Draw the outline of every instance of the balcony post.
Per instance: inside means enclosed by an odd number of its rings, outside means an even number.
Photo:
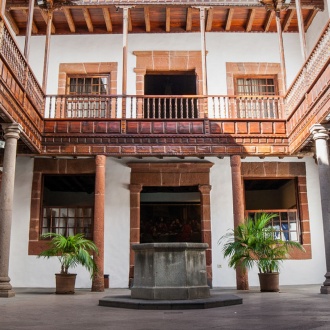
[[[3,17],[5,16],[6,0],[0,0],[0,4],[1,16]]]
[[[298,21],[299,36],[300,40],[301,50],[304,63],[307,59],[307,51],[306,40],[305,31],[302,13],[301,4],[300,0],[295,0],[297,17]]]
[[[98,254],[95,253],[93,257],[99,271],[93,276],[92,287],[92,292],[104,292],[104,206],[105,184],[105,174],[106,156],[102,155],[97,155],[95,159],[96,172],[95,173],[95,191],[94,214],[93,239],[98,248]]]
[[[24,49],[24,55],[26,59],[27,62],[29,62],[30,41],[31,40],[32,28],[33,21],[34,5],[35,1],[33,0],[29,0],[28,18],[27,23],[26,33]]]
[[[324,237],[325,250],[326,264],[326,273],[325,275],[326,279],[320,289],[321,293],[326,294],[330,294],[330,198],[329,200],[330,192],[330,174],[329,157],[328,140],[329,138],[327,129],[323,126],[319,124],[316,124],[311,127],[310,131],[312,134],[315,142],[316,156],[318,167],[320,187],[321,202],[323,223]]]
[[[206,14],[205,13],[208,8],[206,7],[199,7],[200,15],[200,21],[201,43],[201,50],[202,72],[202,93],[204,97],[208,94],[207,87],[207,75],[206,54],[206,48],[205,27],[205,18]],[[208,118],[208,100],[206,97],[206,101],[204,98],[202,102],[202,103],[204,115],[204,118]]]
[[[3,168],[0,197],[0,297],[7,298],[15,296],[15,293],[10,283],[9,270],[10,248],[11,227],[13,207],[14,186],[16,162],[17,142],[20,136],[20,133],[22,129],[20,125],[16,123],[10,124],[1,124],[4,132],[4,137],[6,142],[5,147],[3,163]]]
[[[280,20],[280,12],[279,10],[275,12],[276,20],[277,31],[279,42],[280,57],[280,61],[282,77],[282,93],[279,94],[281,95],[285,95],[287,89],[286,74],[286,69],[284,52],[283,37],[282,32],[282,28]]]
[[[125,119],[126,117],[126,105],[127,83],[127,55],[128,33],[128,28],[129,10],[130,6],[125,6],[121,7],[123,10],[123,51],[122,62],[123,60],[122,67],[122,96],[123,94],[122,101],[122,118]]]
[[[53,12],[52,8],[51,10],[47,11],[47,27],[45,44],[44,63],[43,70],[43,74],[42,89],[45,94],[46,92],[47,87],[48,71],[49,58],[50,48],[51,32],[52,26]]]
[[[240,224],[244,223],[244,201],[242,180],[241,169],[241,159],[239,155],[232,155],[230,158],[230,162],[232,174],[232,185],[233,205],[234,227],[235,228]],[[249,290],[248,278],[248,274],[246,270],[240,267],[237,267],[236,272],[236,281],[238,290]]]

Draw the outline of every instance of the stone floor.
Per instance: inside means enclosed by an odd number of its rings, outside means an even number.
[[[243,329],[297,329],[301,330],[322,329],[330,329],[330,295],[320,295],[320,285],[309,285],[307,286],[282,286],[280,293],[260,293],[256,287],[247,292],[225,289],[212,289],[214,293],[234,294],[243,298],[243,304],[239,305],[199,310],[178,310],[174,311],[158,310],[137,310],[97,306],[102,297],[112,295],[129,295],[129,289],[108,289],[102,293],[92,293],[85,289],[77,290],[74,295],[63,296],[54,294],[54,289],[16,288],[16,298],[0,298],[0,330],[15,330],[20,329],[29,330],[88,329],[145,330],[172,329],[179,330],[232,329],[236,330]]]

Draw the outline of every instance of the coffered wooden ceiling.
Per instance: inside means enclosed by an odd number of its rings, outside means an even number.
[[[85,0],[70,2],[63,0],[53,0],[57,6],[53,16],[52,34],[85,34],[122,33],[123,10],[120,5],[133,5],[129,10],[129,20],[128,25],[129,33],[169,33],[196,32],[200,31],[200,22],[199,9],[191,5],[208,5],[206,16],[206,32],[276,32],[275,11],[267,11],[264,5],[256,0],[216,1],[179,0],[175,1],[171,0],[118,1],[112,0]],[[6,6],[6,17],[16,35],[25,35],[28,12],[28,0],[8,0]],[[289,4],[280,13],[283,32],[298,32],[298,24],[294,0]],[[309,27],[318,11],[324,8],[323,0],[301,0],[302,9],[305,31]],[[34,9],[32,35],[44,35],[46,31],[47,12],[36,4]],[[44,0],[45,5],[50,0]]]

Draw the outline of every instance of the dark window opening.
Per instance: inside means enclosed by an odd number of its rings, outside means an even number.
[[[276,230],[275,234],[277,238],[284,240],[300,241],[300,226],[297,201],[297,183],[295,179],[258,179],[256,180],[244,179],[245,193],[245,198],[246,214],[251,217],[254,217],[254,214],[258,212],[274,213],[278,216],[271,220],[271,226]]]
[[[43,175],[42,202],[41,234],[52,232],[64,235],[65,236],[74,235],[78,233],[83,233],[87,239],[93,239],[93,226],[94,204],[95,175]]]
[[[146,74],[144,79],[145,93],[146,97],[144,101],[144,118],[198,118],[197,99],[195,98],[189,97],[189,95],[196,95],[196,77],[195,72],[191,71],[186,72],[159,74]]]
[[[145,187],[141,193],[140,216],[140,243],[159,242],[201,242],[201,222],[200,199],[200,194],[197,187]]]

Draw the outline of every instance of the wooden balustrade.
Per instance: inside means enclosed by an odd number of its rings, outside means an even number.
[[[215,119],[221,118],[276,119],[283,119],[283,105],[282,98],[278,96],[224,96],[220,95],[204,96],[197,95],[187,96],[166,96],[160,95],[148,96],[126,95],[128,96],[116,95],[47,95],[46,100],[45,118],[122,118],[122,110],[125,105],[126,118],[165,119],[195,119],[207,117]]]
[[[324,68],[329,60],[330,54],[330,20],[327,25],[323,31],[317,43],[306,61],[297,75],[294,81],[288,90],[286,96],[284,100],[286,112],[286,118],[290,117],[294,111],[298,108],[301,102],[302,102],[306,95],[315,83],[320,74],[323,72]]]
[[[0,55],[3,60],[12,73],[14,77],[20,86],[25,96],[23,99],[21,106],[25,106],[25,97],[32,103],[36,111],[43,115],[44,107],[44,101],[45,97],[43,92],[39,84],[27,62],[25,58],[16,43],[4,21],[0,17]],[[9,88],[12,86],[8,86]]]

